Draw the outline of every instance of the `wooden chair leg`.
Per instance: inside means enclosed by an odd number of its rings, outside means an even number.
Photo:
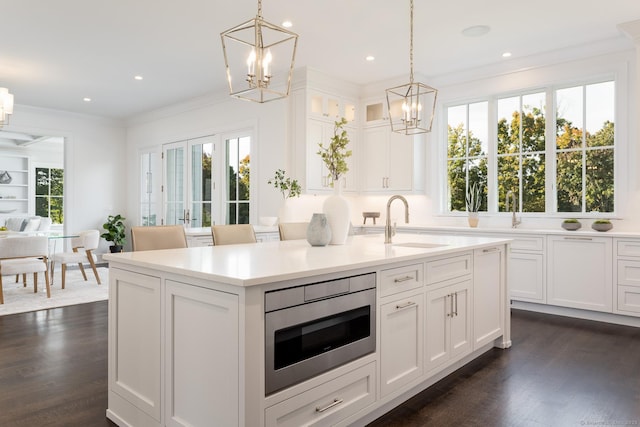
[[[37,293],[37,279],[38,275],[37,272],[35,272],[33,273],[34,289],[34,293]]]
[[[80,270],[84,279],[84,281],[87,281],[87,277],[83,266],[82,263],[78,263],[79,267]]]
[[[46,286],[47,298],[51,298],[51,291],[49,277],[48,272],[45,271],[45,282]]]
[[[20,278],[19,274],[16,274],[16,281],[14,282],[18,283],[19,281],[19,276]]]
[[[66,264],[63,263],[62,266],[62,270],[61,268],[62,274],[62,289],[65,289],[65,285],[66,271]]]
[[[101,283],[100,278],[97,271],[95,263],[92,256],[89,256],[89,262],[93,271],[98,285],[102,284]]]
[[[50,282],[52,285],[54,281],[54,277],[55,263],[53,260],[51,263],[50,269],[51,267],[50,276]]]
[[[25,273],[23,273],[23,287],[26,287],[27,285],[27,274]]]
[[[2,281],[2,277],[0,274],[0,304],[4,304],[3,287]]]

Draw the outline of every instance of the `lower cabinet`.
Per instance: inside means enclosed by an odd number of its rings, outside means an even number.
[[[189,426],[206,425],[235,426],[240,424],[240,384],[239,299],[238,295],[218,291],[115,268],[110,268],[109,339],[109,413],[115,414],[128,425],[143,426]]]
[[[505,309],[501,301],[504,301],[504,272],[505,254],[501,247],[494,247],[474,250],[473,287],[473,313],[474,341],[473,346],[475,350],[491,342],[503,334],[504,314]]]
[[[381,395],[384,396],[415,379],[419,378],[423,373],[423,308],[424,293],[422,291],[398,299],[396,294],[393,301],[382,304],[380,310],[380,353],[381,375]]]
[[[613,307],[612,300],[613,295],[612,244],[612,239],[607,237],[592,237],[548,236],[547,291],[547,304],[605,312],[612,312]]]
[[[625,238],[623,239],[614,239],[616,254],[616,265],[614,285],[616,286],[616,303],[614,311],[617,313],[633,316],[640,316],[640,239],[633,239]]]
[[[472,316],[471,307],[472,279],[469,277],[463,280],[455,279],[447,282],[443,282],[441,287],[434,289],[427,288],[426,297],[426,337],[425,372],[429,372],[451,360],[455,360],[469,353],[472,348]]]
[[[542,253],[529,253],[512,251],[509,258],[510,263],[508,273],[508,278],[510,297],[515,300],[539,303],[546,303],[544,269],[544,257]]]
[[[375,378],[376,364],[372,362],[326,383],[308,390],[266,409],[265,414],[265,427],[327,426],[331,425],[356,413],[376,400],[375,385]],[[224,424],[208,423],[202,425],[230,425]]]

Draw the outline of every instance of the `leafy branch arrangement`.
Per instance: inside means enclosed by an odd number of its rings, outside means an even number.
[[[270,179],[267,184],[273,184],[276,189],[280,190],[284,199],[292,197],[299,197],[301,193],[302,189],[297,180],[285,176],[286,172],[281,169],[276,170],[274,178]]]
[[[347,124],[347,120],[343,117],[340,121],[336,121],[334,125],[334,134],[329,145],[325,148],[322,142],[318,144],[320,148],[317,154],[320,155],[326,166],[332,179],[331,186],[344,174],[349,170],[345,159],[352,155],[352,151],[346,149],[349,142],[347,131],[342,128]]]
[[[482,190],[480,186],[476,183],[469,184],[468,190],[466,196],[466,206],[468,212],[478,212],[481,206],[482,198]]]

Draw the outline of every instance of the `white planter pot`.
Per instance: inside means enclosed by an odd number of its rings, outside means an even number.
[[[341,194],[340,183],[336,181],[333,195],[329,196],[324,202],[323,207],[323,212],[326,214],[328,223],[331,230],[331,240],[328,244],[335,245],[340,245],[345,243],[348,236],[350,225],[350,206],[348,201]]]

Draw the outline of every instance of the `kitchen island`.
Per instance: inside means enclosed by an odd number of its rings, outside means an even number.
[[[508,239],[450,236],[395,236],[393,244],[383,244],[383,236],[351,236],[345,245],[312,247],[304,240],[113,254],[104,256],[110,265],[109,326],[109,389],[108,418],[122,426],[200,425],[239,426],[364,425],[495,346],[505,348],[510,346],[510,325],[506,283]],[[272,323],[283,322],[282,290],[293,290],[302,300],[290,304],[298,315],[312,315],[311,303],[327,309],[324,323],[336,323],[342,314],[335,315],[338,300],[366,294],[374,296],[370,305],[350,311],[351,328],[339,328],[342,335],[364,333],[372,345],[370,349],[326,369],[313,364],[306,370],[305,360],[296,359],[281,366],[274,359]],[[363,339],[347,339],[339,346],[328,345],[305,357],[310,361],[323,357],[319,352],[327,352],[329,361],[344,347],[357,346]],[[290,365],[298,379],[270,380],[270,371],[279,371]],[[325,332],[319,339],[328,339]]]

